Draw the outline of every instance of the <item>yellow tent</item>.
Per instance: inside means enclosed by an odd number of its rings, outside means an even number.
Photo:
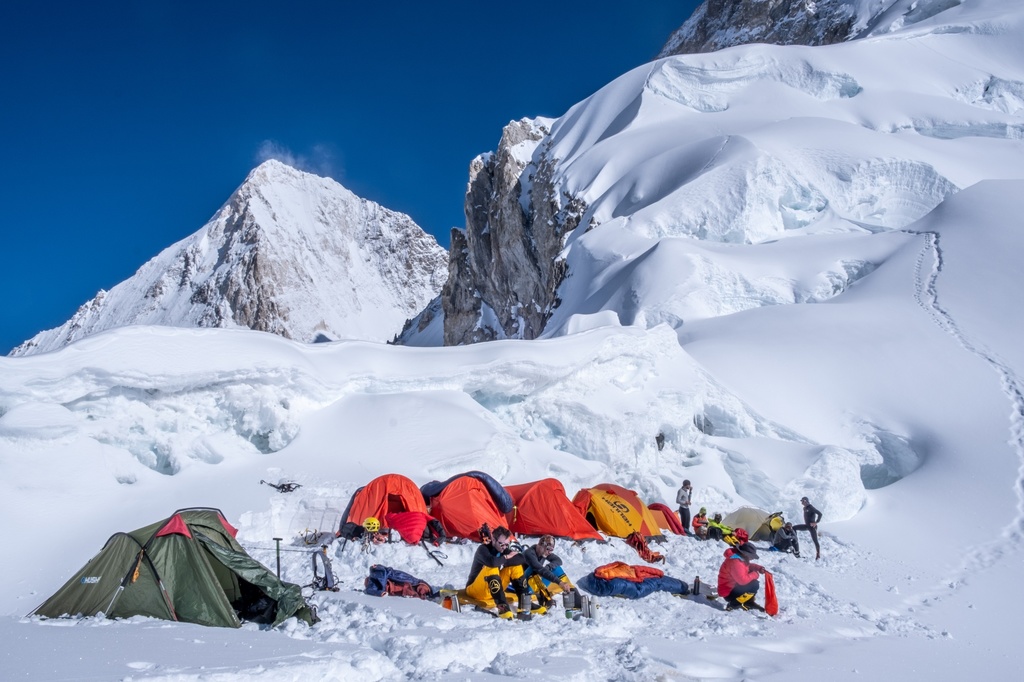
[[[662,537],[661,530],[648,508],[637,496],[635,492],[610,484],[603,484],[593,488],[580,490],[573,499],[573,505],[599,530],[610,536],[624,538],[637,531],[647,538]]]

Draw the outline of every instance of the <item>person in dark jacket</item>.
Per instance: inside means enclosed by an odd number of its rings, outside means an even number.
[[[764,611],[763,607],[755,601],[760,585],[758,577],[766,571],[763,566],[751,562],[758,557],[756,550],[749,542],[748,533],[740,527],[734,533],[740,543],[737,547],[730,547],[724,553],[725,558],[720,568],[718,579],[718,594],[726,599],[726,610],[742,609]]]
[[[813,506],[806,496],[800,499],[803,507],[804,523],[792,527],[797,531],[809,531],[816,550],[816,559],[820,559],[820,547],[818,538],[817,527],[818,523],[822,517],[822,513]]]
[[[550,534],[541,537],[537,544],[527,548],[522,554],[522,562],[524,566],[524,578],[529,589],[537,596],[538,606],[533,613],[544,614],[554,606],[554,594],[572,590],[573,587],[562,566],[562,560],[554,553],[555,539]]]
[[[771,538],[772,546],[777,550],[781,552],[792,552],[796,558],[800,558],[798,539],[792,523],[787,521],[782,527],[772,533]]]
[[[508,602],[505,593],[506,586],[513,580],[521,579],[523,572],[522,564],[517,560],[518,554],[512,547],[512,534],[506,527],[498,527],[492,531],[481,532],[482,541],[474,556],[465,590],[459,595],[469,601],[485,608],[495,608],[502,619],[511,619],[515,617],[515,613]]]

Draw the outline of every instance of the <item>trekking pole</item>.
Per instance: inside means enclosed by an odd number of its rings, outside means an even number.
[[[281,574],[280,548],[280,543],[283,538],[277,537],[272,538],[276,544],[277,573],[278,580],[280,580]]]

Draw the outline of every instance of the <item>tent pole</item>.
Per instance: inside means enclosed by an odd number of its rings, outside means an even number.
[[[273,538],[276,543],[277,574],[278,579],[280,580],[281,574],[280,548],[280,543],[283,538],[277,537]]]

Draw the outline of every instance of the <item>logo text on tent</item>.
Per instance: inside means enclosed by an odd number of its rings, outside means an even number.
[[[100,582],[101,578],[100,576],[83,576],[80,582],[83,584],[96,584]]]

